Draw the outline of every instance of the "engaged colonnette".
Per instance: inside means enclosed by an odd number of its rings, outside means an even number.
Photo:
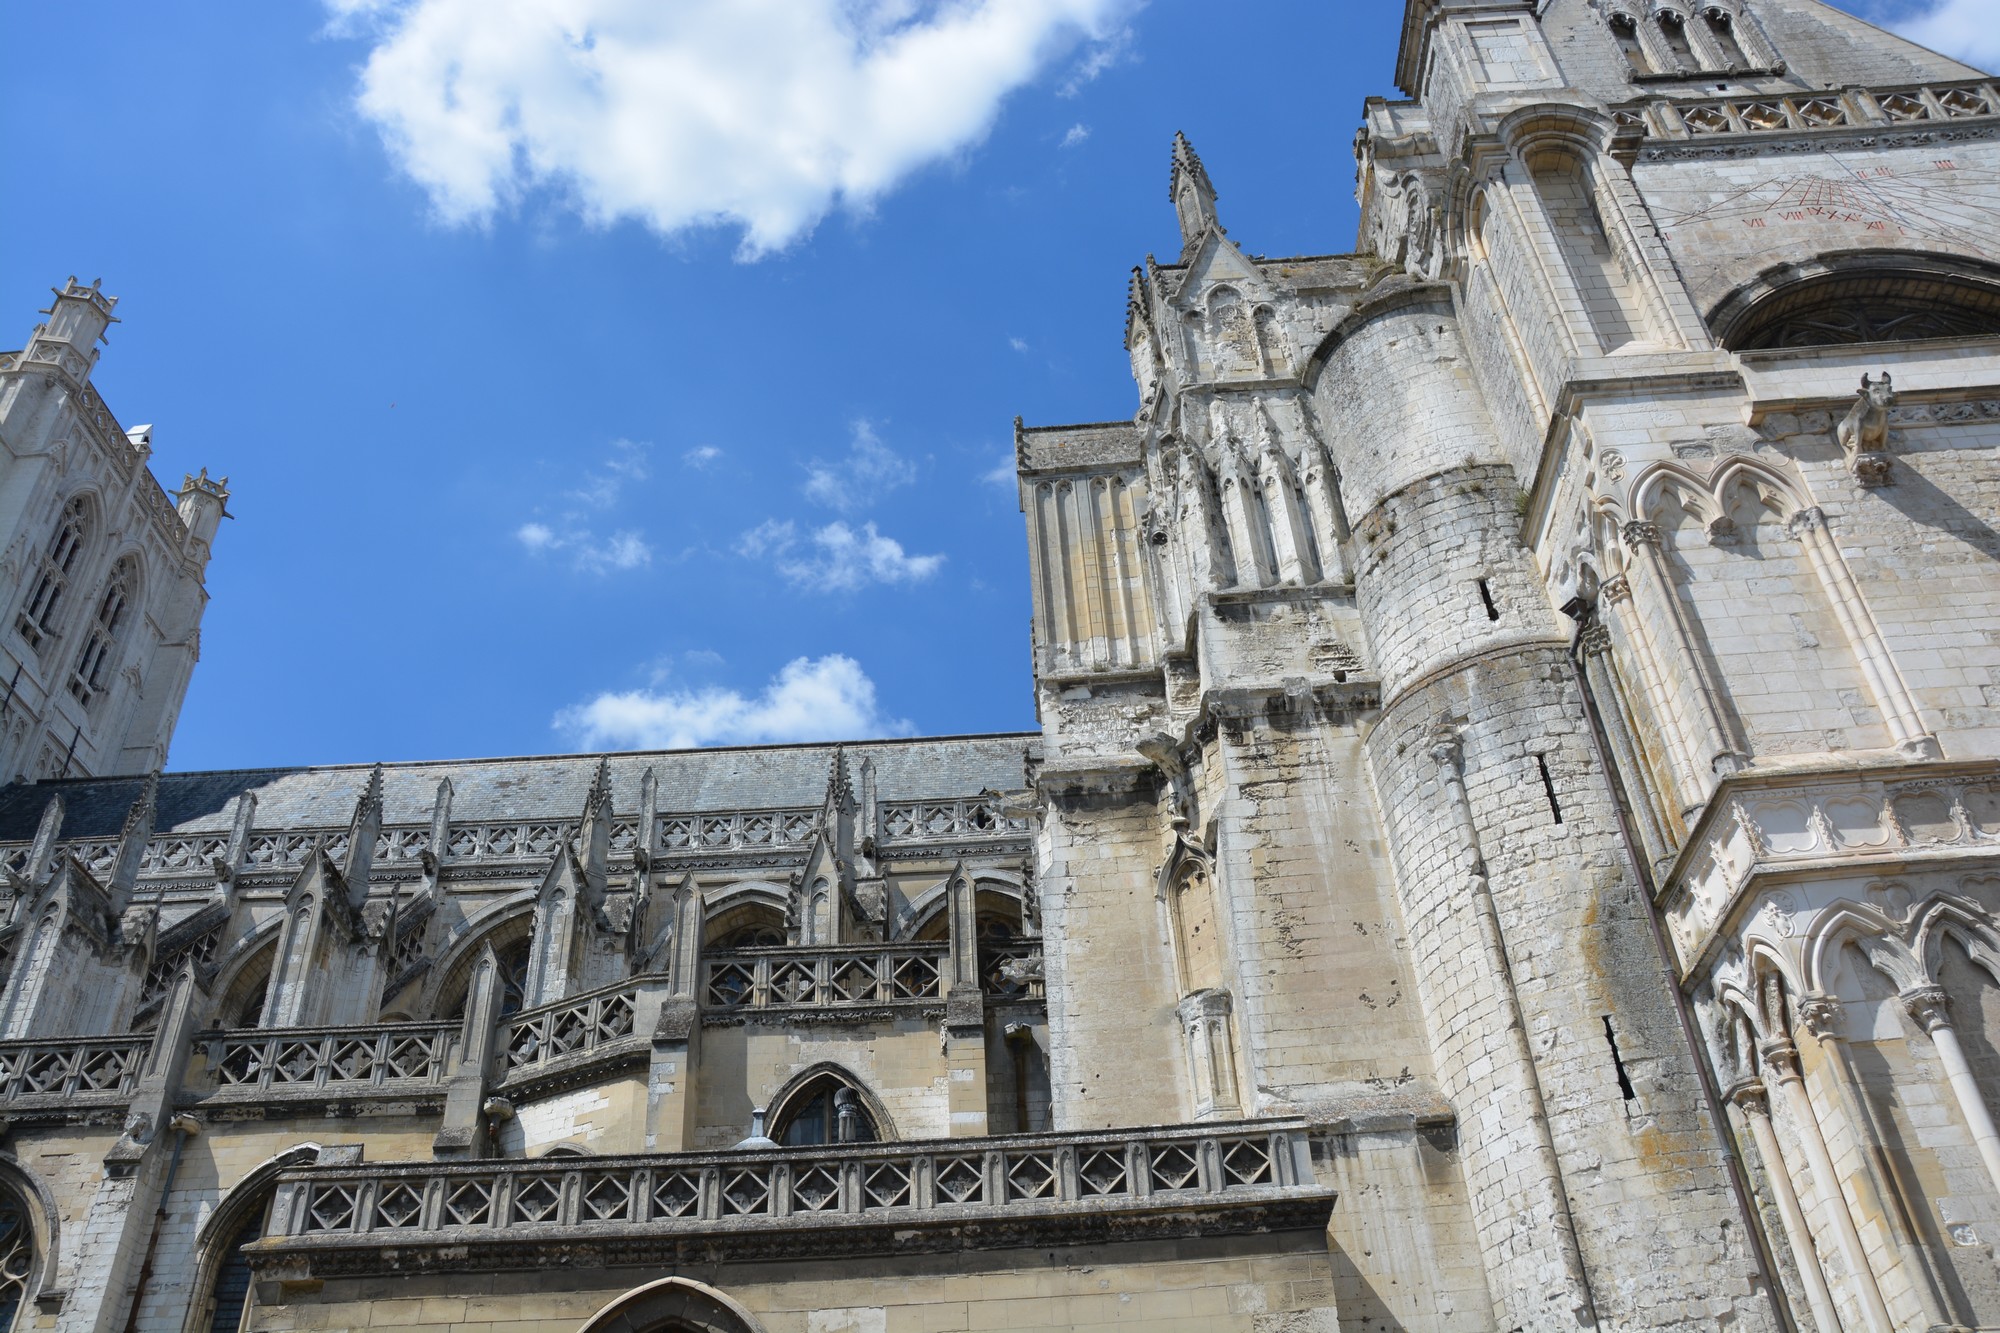
[[[204,566],[229,491],[202,474],[168,498],[88,382],[112,299],[70,282],[25,350],[0,359],[0,675],[0,871],[0,1326],[103,1330],[479,1329],[826,1333],[1127,1327],[1257,1333],[1613,1329],[1868,1333],[2000,1327],[2000,150],[2000,85],[1814,0],[1411,0],[1395,71],[1410,101],[1369,100],[1355,147],[1363,227],[1355,253],[1268,259],[1226,235],[1209,171],[1177,137],[1168,184],[1182,249],[1133,270],[1124,332],[1140,401],[1123,421],[1015,430],[1029,545],[1038,734],[755,749],[184,774],[159,773],[197,644]]]

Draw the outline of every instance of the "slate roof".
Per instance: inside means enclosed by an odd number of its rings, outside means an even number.
[[[639,810],[642,775],[650,767],[658,779],[657,808],[663,813],[817,806],[824,800],[832,754],[844,747],[851,779],[858,784],[862,757],[874,760],[879,799],[893,802],[1025,789],[1027,756],[1040,753],[1038,733],[1010,734],[825,744],[620,753],[608,756],[615,810],[624,815]],[[601,755],[590,754],[383,764],[385,824],[428,822],[439,780],[449,777],[453,784],[452,818],[455,823],[578,816]],[[165,774],[160,782],[156,833],[228,830],[234,797],[247,790],[257,797],[256,828],[343,827],[372,771],[365,764]],[[141,776],[18,783],[0,787],[0,841],[31,840],[49,797],[60,793],[65,803],[63,839],[115,836],[142,787]]]

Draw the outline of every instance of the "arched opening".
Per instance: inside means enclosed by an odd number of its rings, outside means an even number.
[[[1658,19],[1659,27],[1668,50],[1671,54],[1679,72],[1695,72],[1701,68],[1701,63],[1695,54],[1683,15],[1669,10],[1661,13]]]
[[[29,571],[29,594],[17,616],[16,627],[23,640],[40,656],[59,633],[59,624],[64,597],[82,556],[88,530],[86,503],[82,497],[76,497],[66,505],[36,568]]]
[[[1646,75],[1654,72],[1644,50],[1635,21],[1629,15],[1617,14],[1609,18],[1608,25],[1615,42],[1633,74]]]
[[[810,1077],[782,1097],[774,1109],[772,1138],[785,1146],[798,1147],[879,1141],[883,1136],[874,1113],[857,1085],[830,1070]]]
[[[1174,879],[1172,886],[1172,911],[1181,970],[1182,994],[1223,986],[1222,958],[1213,886],[1204,866],[1197,861],[1190,861]]]
[[[442,1021],[463,1018],[473,968],[484,947],[491,944],[498,964],[499,1014],[506,1017],[524,1009],[533,945],[533,914],[524,912],[496,926],[481,939],[459,952],[458,958],[442,985],[440,1000],[435,1011]]]
[[[1961,273],[1939,272],[1926,265],[1891,265],[1854,263],[1767,290],[1748,302],[1740,297],[1724,303],[1715,316],[1716,336],[1729,351],[1744,351],[1914,341],[1941,338],[2000,336],[2000,283]]]
[[[712,1287],[689,1279],[674,1277],[647,1284],[614,1300],[585,1323],[579,1333],[762,1333],[761,1326],[747,1310]]]
[[[1577,154],[1565,148],[1547,148],[1533,154],[1528,163],[1531,177],[1592,334],[1601,352],[1613,352],[1646,338],[1643,308],[1634,281],[1615,250],[1601,212],[1592,170]]]
[[[781,947],[788,943],[784,914],[775,906],[764,902],[752,901],[737,904],[709,919],[705,926],[705,950],[717,952],[731,952],[747,949]]]
[[[13,1190],[0,1187],[0,1331],[14,1329],[29,1295],[35,1269],[35,1235],[27,1207]]]
[[[254,1028],[261,1022],[271,973],[275,960],[275,939],[259,947],[237,971],[234,977],[226,986],[217,1008],[219,1026],[226,1029]]]
[[[1708,35],[1728,68],[1743,68],[1752,64],[1738,39],[1733,16],[1720,6],[1710,6],[1703,12],[1703,19]]]
[[[136,597],[138,582],[137,563],[133,557],[127,556],[117,562],[97,602],[94,616],[88,628],[84,647],[76,662],[68,684],[69,692],[87,709],[95,706],[108,690],[117,672],[119,646]]]

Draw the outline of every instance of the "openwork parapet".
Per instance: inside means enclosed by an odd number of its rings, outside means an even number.
[[[458,1023],[428,1023],[333,1029],[260,1029],[206,1034],[197,1038],[198,1048],[205,1049],[215,1089],[224,1094],[305,1092],[332,1089],[350,1093],[441,1084],[449,1071],[451,1054],[460,1037]]]
[[[383,1261],[410,1265],[517,1266],[540,1245],[570,1264],[594,1247],[608,1264],[643,1261],[681,1251],[803,1254],[950,1248],[967,1226],[988,1237],[1017,1231],[1021,1243],[1156,1234],[1219,1234],[1234,1230],[1323,1225],[1333,1196],[1313,1176],[1305,1122],[1272,1120],[1196,1127],[766,1151],[525,1162],[313,1167],[286,1175],[258,1254],[263,1265],[286,1253],[316,1272],[362,1272]]]
[[[0,1100],[10,1104],[43,1101],[105,1105],[123,1102],[136,1080],[152,1039],[148,1036],[128,1037],[93,1037],[0,1043]]]
[[[777,1008],[876,1005],[943,1001],[948,949],[938,944],[876,945],[858,948],[775,948],[711,954],[704,959],[703,1006],[713,1012]]]

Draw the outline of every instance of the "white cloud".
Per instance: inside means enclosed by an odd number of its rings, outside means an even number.
[[[578,485],[566,493],[570,499],[593,509],[608,509],[619,499],[625,484],[643,482],[651,475],[647,461],[652,445],[621,439],[613,442],[610,452],[600,467],[585,471],[579,479]]]
[[[1090,129],[1081,123],[1077,123],[1070,128],[1060,142],[1059,147],[1065,149],[1077,147],[1086,141],[1090,136]]]
[[[845,513],[866,506],[882,494],[912,483],[916,477],[916,466],[883,443],[867,420],[857,420],[852,427],[852,442],[845,458],[829,462],[814,458],[808,466],[808,477],[804,490],[808,498]]]
[[[553,190],[593,225],[635,218],[663,235],[716,224],[742,228],[741,253],[750,258],[789,245],[837,205],[864,210],[910,173],[966,150],[986,136],[1003,100],[1083,43],[1086,54],[1062,85],[1066,94],[1114,61],[1128,35],[1119,23],[1141,0],[636,0],[326,0],[335,34],[365,33],[373,44],[362,70],[356,106],[375,124],[399,167],[427,191],[438,217],[451,224],[482,223],[537,190]]]
[[[1025,340],[1019,337],[1009,337],[1009,347],[1017,353],[1024,354],[1030,350],[1030,344]]]
[[[653,550],[640,534],[632,531],[617,531],[601,538],[585,527],[558,531],[541,522],[530,522],[517,529],[514,537],[533,555],[567,552],[574,569],[598,575],[641,568],[651,564]]]
[[[1000,456],[994,467],[981,474],[981,480],[985,483],[1002,487],[1010,490],[1014,488],[1017,480],[1017,460],[1014,451],[1010,450]]]
[[[897,540],[880,534],[872,521],[857,530],[837,521],[810,533],[802,540],[795,524],[789,521],[769,520],[739,537],[736,550],[746,558],[771,558],[779,574],[803,590],[823,592],[854,592],[871,583],[897,584],[920,582],[931,578],[945,563],[945,555],[909,555]]]
[[[556,714],[553,725],[583,749],[686,748],[707,745],[838,740],[909,734],[910,724],[881,713],[873,683],[857,662],[843,655],[831,654],[816,659],[798,658],[788,663],[754,699],[732,689],[608,692]]]
[[[704,468],[721,456],[722,451],[718,447],[705,445],[686,451],[682,456],[683,465],[697,469]]]
[[[613,442],[606,456],[594,467],[586,468],[563,494],[570,506],[560,513],[527,522],[515,529],[514,538],[531,554],[544,557],[565,552],[573,569],[598,575],[643,568],[651,563],[654,551],[641,534],[630,529],[599,533],[596,516],[616,506],[628,485],[645,481],[650,475],[648,461],[651,445],[622,439]]]
[[[1923,45],[1990,72],[2000,70],[2000,4],[1993,0],[1937,0],[1902,15],[1890,25],[1902,35]]]

